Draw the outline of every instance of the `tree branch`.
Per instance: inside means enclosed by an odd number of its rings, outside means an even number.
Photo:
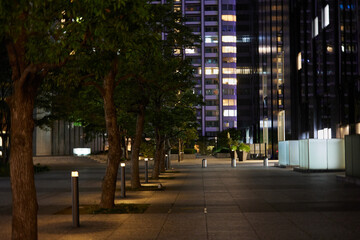
[[[115,87],[119,85],[121,81],[122,81],[131,77],[135,77],[135,75],[131,73],[127,74],[117,79],[115,83]]]
[[[87,86],[92,86],[96,87],[99,92],[101,95],[102,96],[104,96],[105,92],[104,88],[102,87],[97,83],[93,81],[90,81],[85,83],[82,85]]]

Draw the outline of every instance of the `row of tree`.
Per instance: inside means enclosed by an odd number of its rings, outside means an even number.
[[[182,24],[182,18],[174,11],[171,3],[164,5],[150,4],[144,0],[54,0],[50,1],[34,0],[30,1],[0,1],[0,36],[5,45],[11,73],[11,94],[6,97],[11,117],[10,135],[11,139],[10,164],[11,185],[13,200],[12,239],[37,239],[37,205],[32,156],[32,135],[35,124],[42,124],[57,119],[64,119],[75,122],[81,122],[87,129],[89,134],[106,133],[109,146],[107,166],[102,185],[102,192],[100,206],[104,208],[112,208],[114,204],[117,174],[120,161],[123,154],[121,146],[126,136],[133,138],[131,161],[131,187],[140,188],[139,167],[138,159],[145,128],[148,136],[154,139],[156,147],[153,178],[157,178],[159,174],[164,168],[164,154],[165,144],[171,139],[192,131],[196,132],[194,106],[200,103],[200,99],[192,91],[193,83],[191,79],[193,70],[189,62],[181,54],[183,49],[191,46],[199,40]],[[44,119],[33,119],[34,106],[40,107],[51,113]]]

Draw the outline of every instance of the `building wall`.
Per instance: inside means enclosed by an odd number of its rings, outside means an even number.
[[[194,34],[201,36],[202,42],[197,44],[194,49],[185,49],[186,58],[191,58],[195,70],[194,79],[197,83],[194,90],[199,94],[202,94],[205,105],[197,109],[197,119],[201,127],[198,130],[201,135],[211,137],[215,137],[219,131],[229,128],[237,128],[236,75],[236,0],[221,0],[217,1],[175,1],[175,10],[181,10],[186,20],[185,24],[191,28]]]
[[[237,25],[236,33],[237,35],[237,101],[238,112],[237,116],[238,124],[238,129],[242,129],[242,133],[246,138],[243,140],[249,143],[260,142],[259,99],[259,75],[258,68],[259,64],[258,43],[258,5],[257,1],[245,0],[237,0]]]
[[[299,63],[294,60],[292,67],[292,92],[296,97],[291,109],[297,114],[292,116],[292,136],[297,139],[330,137],[334,138],[343,136],[342,132],[346,131],[355,133],[355,124],[360,122],[359,105],[360,92],[359,75],[359,5],[358,1],[323,1],[315,0],[299,1],[293,0],[291,4],[292,18],[292,56],[300,56]]]
[[[290,80],[285,73],[291,69],[284,69],[289,66],[284,64],[290,60],[289,50],[284,43],[289,41],[287,34],[290,34],[287,30],[288,20],[288,1],[263,0],[259,0],[259,63],[260,85],[259,91],[260,99],[260,127],[262,130],[262,142],[267,143],[269,149],[269,153],[273,158],[277,158],[277,144],[279,140],[285,140],[286,130],[286,104],[290,105],[289,99],[285,100],[287,85]]]
[[[85,136],[82,127],[78,126],[73,126],[75,124],[64,121],[55,121],[51,129],[43,129],[39,127],[36,127],[33,134],[34,142],[33,152],[34,156],[61,155],[73,155],[73,148],[91,148],[91,153],[96,153],[102,151],[104,149],[102,136],[98,136],[94,139],[89,142],[85,142]]]

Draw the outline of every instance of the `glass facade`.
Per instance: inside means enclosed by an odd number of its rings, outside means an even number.
[[[291,45],[293,49],[292,55],[297,54],[298,58],[297,68],[293,67],[292,74],[293,83],[291,88],[293,93],[292,100],[292,138],[296,139],[313,138],[328,138],[343,137],[345,133],[355,133],[355,126],[360,120],[360,114],[359,54],[358,50],[359,42],[359,26],[360,20],[359,9],[359,2],[354,0],[327,1],[311,0],[301,1],[292,1],[292,19],[295,23],[291,32]]]

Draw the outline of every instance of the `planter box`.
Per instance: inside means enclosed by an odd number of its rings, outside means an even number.
[[[345,157],[346,161],[346,176],[360,178],[360,135],[348,135],[346,136],[345,137],[345,145],[346,153]]]

